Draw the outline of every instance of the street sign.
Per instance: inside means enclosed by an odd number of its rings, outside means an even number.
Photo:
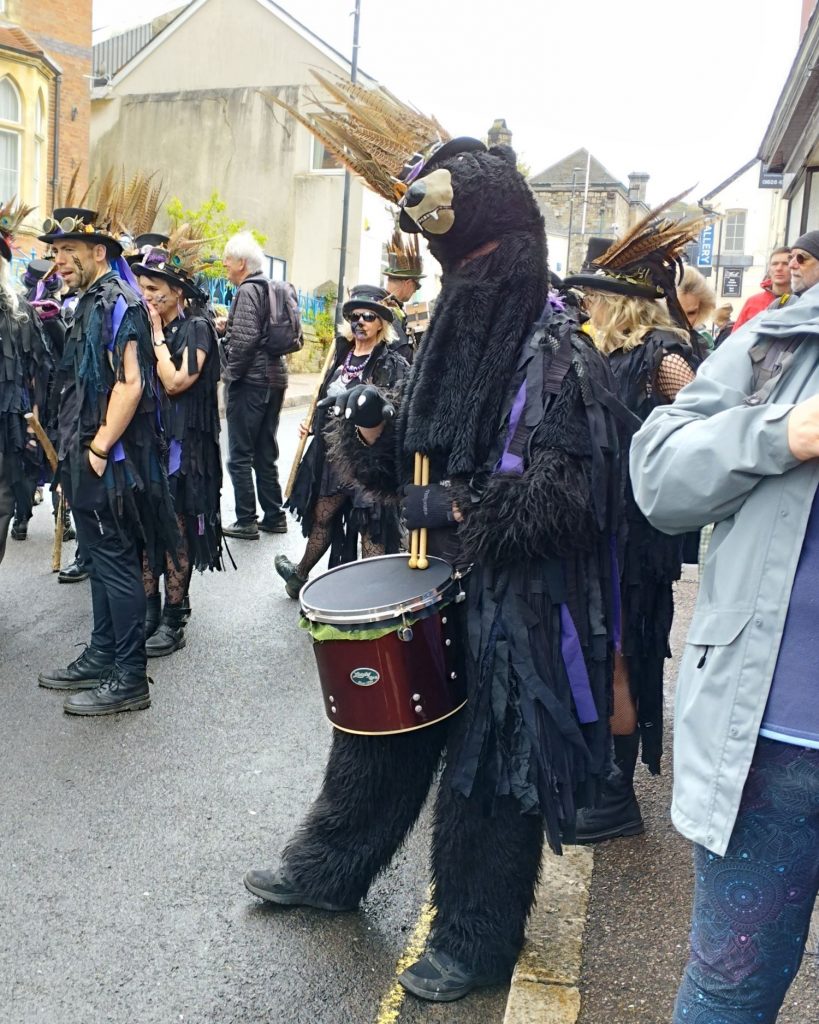
[[[713,263],[714,233],[714,224],[712,223],[704,227],[700,233],[699,240],[699,246],[696,265],[699,267],[711,267]]]
[[[774,189],[782,189],[784,182],[784,174],[781,172],[774,172],[765,169],[764,165],[760,164],[760,171],[759,188]]]
[[[744,268],[724,268],[723,272],[722,289],[721,293],[723,297],[741,297],[743,280]]]

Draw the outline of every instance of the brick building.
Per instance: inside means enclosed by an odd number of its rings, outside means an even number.
[[[645,200],[649,174],[635,172],[629,176],[628,188],[616,178],[586,149],[580,149],[528,179],[546,220],[553,268],[562,275],[579,270],[585,257],[589,236],[614,237],[623,233],[649,210]],[[585,188],[588,169],[588,190]],[[564,259],[557,258],[559,251]]]
[[[29,218],[18,240],[24,252],[39,246],[34,239],[45,217],[49,215],[60,192],[79,166],[78,183],[83,190],[87,182],[89,157],[92,0],[0,0],[0,201],[16,194],[21,200],[38,208]]]

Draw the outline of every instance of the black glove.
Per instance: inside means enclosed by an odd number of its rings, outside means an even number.
[[[394,417],[396,408],[387,401],[378,389],[371,385],[359,385],[334,397],[328,397],[318,403],[319,408],[329,408],[333,415],[347,419],[356,426],[371,428],[378,426],[385,421]]]
[[[428,485],[407,485],[404,490],[403,513],[407,528],[411,530],[422,528],[436,529],[449,526],[455,523],[452,494],[449,488],[440,484],[430,484]]]

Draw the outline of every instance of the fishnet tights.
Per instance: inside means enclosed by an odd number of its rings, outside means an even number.
[[[171,605],[181,605],[187,592],[192,572],[187,543],[185,518],[180,514],[177,518],[181,538],[181,542],[176,552],[177,564],[175,564],[172,555],[166,551],[164,576],[165,580],[165,603]],[[159,592],[159,575],[153,572],[148,562],[147,555],[143,552],[142,574],[146,597],[156,596]]]
[[[311,571],[329,548],[331,543],[333,521],[340,512],[346,499],[344,493],[318,498],[313,511],[313,524],[302,559],[296,567],[296,572],[302,579],[306,579]],[[361,532],[361,551],[363,559],[385,554],[384,544],[375,543],[367,533]]]

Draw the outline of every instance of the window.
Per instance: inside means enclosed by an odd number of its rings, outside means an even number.
[[[11,80],[7,77],[0,81],[0,202],[7,202],[15,196],[20,196],[21,136],[20,131],[4,127],[4,123],[10,126],[21,124],[21,104],[19,92]]]
[[[745,233],[746,211],[729,211],[726,217],[722,249],[724,254],[744,254],[745,240]]]
[[[45,105],[41,91],[38,95],[35,111],[32,178],[32,202],[41,205],[41,190],[43,158],[45,150]]]
[[[286,260],[265,254],[268,265],[267,268],[267,275],[270,280],[275,281],[286,281],[286,269],[287,265]]]
[[[5,77],[0,83],[0,120],[6,121],[18,124],[21,122],[21,106],[19,94],[16,88],[9,78]]]
[[[328,173],[339,173],[343,171],[343,167],[332,154],[328,152],[322,144],[315,137],[311,137],[311,160],[310,167],[312,171],[316,171]]]

